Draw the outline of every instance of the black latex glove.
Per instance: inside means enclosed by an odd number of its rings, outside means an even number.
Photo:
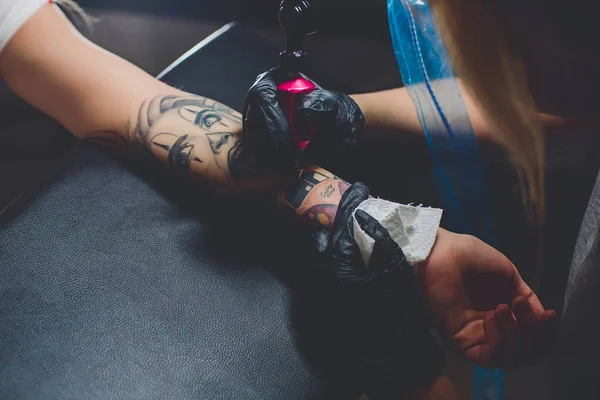
[[[385,302],[375,303],[371,312],[393,311],[395,315],[422,321],[426,320],[423,309],[414,268],[407,262],[401,249],[393,240],[387,230],[372,216],[361,210],[356,211],[356,218],[363,231],[375,240],[374,249],[368,267],[364,264],[359,248],[354,239],[354,226],[352,216],[357,207],[369,197],[369,190],[363,183],[355,183],[343,194],[336,216],[332,232],[318,231],[313,236],[317,253],[317,263],[339,287],[349,292],[358,291],[361,295],[368,291],[377,293],[377,300],[387,297]],[[372,304],[364,304],[367,308]]]
[[[278,69],[276,68],[258,76],[256,81],[249,90],[245,101],[243,113],[243,136],[245,145],[250,146],[260,161],[270,168],[287,169],[294,165],[297,152],[289,138],[289,124],[281,107],[277,95],[277,83],[280,79]]]
[[[371,377],[374,393],[388,393],[393,396],[402,391],[427,384],[440,375],[444,362],[443,353],[431,334],[428,314],[420,295],[414,268],[408,264],[402,251],[378,221],[362,210],[356,211],[356,219],[363,230],[376,241],[369,266],[364,265],[359,249],[355,242],[352,216],[358,205],[369,197],[368,187],[357,182],[345,193],[339,206],[332,233],[320,231],[313,235],[317,252],[316,264],[325,274],[336,294],[336,311],[342,315],[345,322],[353,351],[367,367],[367,375]]]
[[[308,159],[312,162],[318,162],[354,143],[358,134],[363,127],[365,119],[359,107],[348,95],[323,89],[315,83],[315,90],[304,96],[297,111],[301,118],[308,118],[317,133],[301,154],[290,141],[288,122],[278,100],[276,85],[286,79],[278,67],[259,76],[253,86],[249,89],[244,108],[244,140],[251,145],[261,161],[274,168],[287,168]],[[303,75],[301,77],[311,80]]]

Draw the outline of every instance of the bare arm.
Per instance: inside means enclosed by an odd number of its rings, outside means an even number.
[[[146,152],[173,168],[189,171],[194,177],[221,185],[232,186],[251,184],[264,184],[269,180],[255,177],[258,173],[252,164],[252,158],[244,152],[241,140],[242,127],[240,114],[230,108],[211,99],[182,92],[161,82],[130,63],[94,45],[77,32],[65,17],[51,5],[45,5],[28,20],[14,36],[0,55],[0,75],[13,91],[37,108],[54,118],[80,139],[92,140],[111,147]]]
[[[106,131],[115,132],[125,138],[130,121],[135,119],[137,109],[143,101],[159,94],[178,94],[176,90],[156,80],[135,66],[93,44],[83,37],[53,5],[45,5],[24,24],[12,38],[0,56],[0,75],[13,91],[40,110],[53,117],[79,138],[84,138],[95,132]]]
[[[422,131],[415,106],[407,90],[403,87],[379,92],[355,95],[351,96],[362,110],[366,120],[366,129],[370,133],[397,131],[421,135]],[[476,136],[481,140],[497,141],[491,132],[481,109],[475,101],[469,94],[459,80],[458,84]],[[546,114],[540,113],[540,120],[544,126],[558,128],[573,123],[564,119]]]

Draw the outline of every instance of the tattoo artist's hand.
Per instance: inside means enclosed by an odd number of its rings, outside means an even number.
[[[274,68],[259,76],[256,82],[249,90],[244,108],[244,140],[259,152],[259,157],[266,163],[278,168],[289,166],[291,160],[298,155],[290,140],[288,122],[278,100],[277,91],[277,84],[286,80],[278,68]],[[298,107],[297,112],[301,117],[308,118],[316,131],[315,136],[303,154],[314,162],[319,162],[333,153],[341,150],[346,146],[355,142],[358,134],[364,125],[365,119],[359,107],[348,95],[326,90],[315,84],[316,90],[304,96]]]
[[[514,369],[519,365],[534,362],[549,348],[555,328],[556,316],[554,310],[545,310],[537,296],[524,281],[515,267],[503,254],[474,237],[456,234],[440,229],[436,242],[428,259],[419,266],[418,274],[422,293],[428,301],[430,308],[467,359],[481,366]]]
[[[363,230],[375,240],[374,250],[368,266],[364,264],[360,251],[354,240],[353,213],[362,202],[369,198],[369,191],[364,184],[356,183],[345,192],[340,203],[332,232],[320,231],[313,235],[318,256],[316,264],[332,284],[337,295],[336,312],[344,315],[347,321],[351,321],[345,335],[351,337],[352,347],[381,386],[425,387],[439,376],[445,361],[443,353],[431,334],[429,316],[418,289],[418,283],[414,268],[407,263],[402,251],[389,234],[373,217],[361,210],[356,211],[356,219]]]

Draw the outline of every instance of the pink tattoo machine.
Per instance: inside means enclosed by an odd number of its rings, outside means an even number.
[[[317,32],[316,21],[316,13],[309,0],[283,0],[280,5],[279,12],[279,22],[285,34],[286,48],[280,55],[281,59],[281,69],[284,81],[278,83],[277,87],[279,100],[289,123],[291,141],[302,151],[306,148],[315,132],[309,121],[296,113],[298,107],[303,95],[312,92],[315,88],[315,84],[300,74],[306,53],[303,49],[303,37]]]

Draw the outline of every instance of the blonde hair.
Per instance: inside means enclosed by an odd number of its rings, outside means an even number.
[[[501,23],[498,10],[486,0],[430,0],[430,6],[457,75],[462,81],[467,91],[480,106],[494,136],[500,140],[508,151],[517,170],[523,195],[524,205],[529,209],[541,228],[545,222],[544,141],[543,134],[536,107],[528,86],[524,66],[520,59],[511,52],[506,26]],[[539,230],[540,245],[543,235],[543,229]]]

